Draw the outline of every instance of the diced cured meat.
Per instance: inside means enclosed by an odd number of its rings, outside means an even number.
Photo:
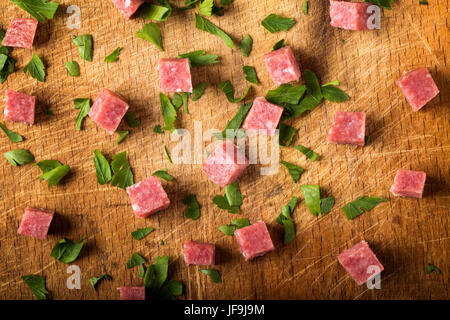
[[[128,286],[130,287],[120,287],[118,288],[120,296],[120,300],[145,300],[145,287],[143,286],[138,286],[134,287]]]
[[[123,98],[111,91],[107,89],[102,89],[92,107],[89,112],[89,117],[101,127],[111,134],[113,134],[116,130],[127,111],[129,107],[127,103]]]
[[[331,25],[335,27],[344,29],[357,31],[362,30],[369,30],[368,23],[368,19],[374,13],[367,13],[368,7],[372,6],[372,3],[362,2],[336,1],[330,0],[330,9]]]
[[[215,265],[215,245],[211,244],[197,242],[191,241],[186,241],[184,244],[184,259],[186,264],[191,265]]]
[[[185,59],[159,59],[158,69],[160,78],[160,88],[162,92],[187,92],[191,93],[193,89],[192,84],[190,68],[189,59],[185,58]]]
[[[288,45],[277,50],[275,50],[265,54],[264,59],[265,64],[268,70],[270,76],[274,83],[277,85],[283,84],[295,81],[298,81],[301,75],[300,69],[291,48]]]
[[[34,124],[35,113],[35,109],[36,97],[27,95],[26,94],[10,90],[5,90],[5,100],[4,119],[7,121],[17,122],[21,122],[30,125]]]
[[[396,82],[405,96],[409,104],[410,104],[414,111],[418,111],[420,109],[437,95],[439,94],[439,90],[427,68],[420,68],[407,72],[405,72],[401,78]]]
[[[33,44],[34,39],[38,23],[38,21],[33,19],[13,19],[8,29],[2,42],[2,45],[12,47],[28,48],[31,49]]]
[[[359,286],[363,284],[376,275],[382,272],[384,268],[370,248],[367,242],[363,240],[359,243],[348,249],[339,255],[338,258],[339,262],[352,277]]]
[[[137,217],[145,218],[157,212],[165,209],[169,207],[170,201],[158,178],[153,176],[149,178],[133,185],[127,188],[126,190],[130,198],[132,206],[134,212]]]
[[[247,261],[259,256],[261,256],[275,249],[266,225],[264,221],[259,221],[252,225],[239,229],[235,231],[235,236],[240,248],[242,254]]]
[[[350,144],[355,145],[364,146],[365,142],[365,126],[366,114],[361,112],[346,112],[338,111],[335,115],[334,121],[330,130],[328,134],[327,139],[329,143],[344,144]]]
[[[399,169],[396,174],[393,185],[389,190],[396,196],[411,197],[418,198],[422,198],[425,183],[426,179],[426,172],[406,170]]]
[[[129,19],[145,1],[143,0],[113,0],[113,2],[118,9],[123,15],[127,20]]]
[[[225,142],[218,144],[214,150],[203,164],[202,170],[208,177],[212,181],[222,187],[226,186],[236,181],[238,178],[248,166],[249,162],[243,153],[240,152],[233,142],[229,141],[225,141]]]
[[[29,236],[40,239],[46,239],[47,235],[51,222],[53,218],[54,212],[48,210],[36,208],[26,207],[21,223],[18,230],[18,234]]]
[[[246,118],[242,127],[247,130],[251,129],[259,131],[262,130],[266,134],[272,136],[274,134],[282,115],[284,108],[280,106],[273,104],[269,102],[263,97],[259,97],[254,100],[253,105],[248,114]]]

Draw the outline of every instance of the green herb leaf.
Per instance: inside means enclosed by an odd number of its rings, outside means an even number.
[[[13,3],[30,14],[40,22],[44,22],[48,19],[52,19],[59,5],[58,3],[52,1],[44,0],[9,0]]]
[[[230,206],[235,207],[239,207],[242,205],[243,199],[244,198],[240,190],[239,186],[237,182],[233,182],[225,187],[225,196]]]
[[[238,135],[239,128],[240,128],[246,116],[251,108],[253,104],[254,103],[249,103],[245,104],[242,104],[239,109],[235,116],[230,121],[222,132],[214,135],[217,139],[221,140],[225,138],[233,138]]]
[[[183,99],[181,95],[177,93],[175,93],[172,99],[172,103],[177,111],[179,110],[179,109],[183,104]]]
[[[195,14],[195,18],[196,22],[195,27],[198,29],[209,33],[220,37],[225,43],[228,47],[233,48],[234,48],[234,44],[232,39],[222,30],[218,27],[206,19],[197,14]]]
[[[3,123],[0,123],[0,128],[7,136],[10,140],[14,143],[20,142],[24,140],[22,136],[19,134],[12,131],[8,129],[7,128]]]
[[[282,39],[280,40],[276,43],[275,44],[272,49],[272,51],[273,51],[283,48],[285,45],[285,39]]]
[[[239,213],[239,207],[231,207],[226,197],[218,195],[216,195],[213,199],[213,203],[214,203],[221,209],[226,210],[231,213],[234,214]]]
[[[222,282],[220,274],[218,270],[212,269],[200,269],[200,273],[201,272],[206,275],[210,277],[211,281],[214,283],[220,283]]]
[[[102,279],[107,280],[112,280],[112,277],[107,274],[102,274],[104,275],[98,276],[99,277],[94,276],[90,278],[89,277],[89,281],[94,290],[96,290],[96,286],[100,280],[101,281]]]
[[[52,170],[62,165],[59,161],[55,160],[42,160],[38,162],[32,165],[34,166],[38,166],[42,171],[44,173],[50,172]]]
[[[385,202],[389,200],[383,198],[377,197],[370,197],[362,196],[346,205],[342,208],[348,220],[354,219],[363,213],[372,209],[377,205],[382,202]]]
[[[296,23],[294,19],[288,18],[284,18],[275,14],[269,14],[261,23],[261,25],[265,28],[271,33],[274,33],[280,31],[287,31]]]
[[[176,110],[174,106],[170,100],[169,97],[162,93],[159,94],[161,108],[162,110],[162,114],[165,124],[164,130],[168,130],[169,132],[173,132],[175,129],[174,123],[175,123],[177,115]]]
[[[143,257],[136,253],[133,253],[129,260],[128,260],[126,264],[126,268],[129,269],[142,264],[146,263],[146,261]]]
[[[258,80],[255,68],[251,66],[243,66],[243,71],[246,76],[245,79],[251,83],[258,85],[260,84],[259,80]]]
[[[186,114],[189,114],[188,105],[188,100],[190,93],[184,92],[181,93],[181,94],[183,106],[183,109]]]
[[[337,80],[333,80],[333,81],[320,85],[323,87],[321,88],[328,86],[338,86],[340,84],[339,80],[335,79]]]
[[[193,89],[192,97],[192,101],[196,101],[200,99],[204,92],[206,88],[206,84],[207,83],[203,82],[201,83],[195,87]]]
[[[308,15],[308,2],[307,0],[303,0],[302,7],[302,11],[304,15]]]
[[[66,174],[70,171],[70,167],[67,165],[60,165],[49,171],[43,173],[39,178],[41,178],[47,181],[50,188],[51,187],[52,187],[59,183]]]
[[[322,86],[321,90],[324,98],[332,102],[343,102],[349,100],[350,98],[345,92],[338,88],[331,86]]]
[[[301,145],[296,145],[298,146],[293,147],[302,153],[313,162],[318,158],[318,154],[313,151],[310,149],[306,147]]]
[[[138,277],[141,278],[143,278],[145,275],[146,270],[145,269],[144,264],[140,264],[139,267]]]
[[[24,74],[25,73],[29,72],[32,78],[36,79],[41,82],[44,82],[45,80],[46,75],[45,71],[45,67],[43,63],[37,54],[33,54],[33,57],[25,67],[23,70]]]
[[[300,177],[304,170],[300,167],[296,165],[285,161],[281,161],[281,165],[282,163],[287,169],[293,181],[296,183],[298,182]]]
[[[427,264],[426,267],[426,273],[429,274],[433,272],[434,272],[440,275],[441,274],[441,270],[437,267],[431,264]]]
[[[118,60],[121,49],[121,47],[117,47],[112,53],[105,57],[104,62],[108,63],[115,62]]]
[[[30,153],[30,151],[23,149],[15,149],[17,150],[12,150],[8,152],[4,153],[4,157],[7,159],[10,164],[14,166],[18,166],[29,163],[33,162],[35,160],[34,156]]]
[[[116,143],[119,144],[124,140],[129,133],[129,131],[117,131],[117,132],[119,136]]]
[[[252,50],[253,40],[249,34],[247,34],[242,40],[239,45],[238,48],[242,51],[244,56],[248,58]]]
[[[218,63],[218,56],[213,54],[206,54],[206,50],[199,50],[191,52],[190,52],[178,55],[178,58],[182,59],[183,58],[188,58],[191,67],[204,66]]]
[[[419,3],[421,5],[428,5],[429,3],[425,0],[420,0]]]
[[[171,181],[175,178],[168,173],[168,169],[162,169],[153,173],[152,176],[155,176],[159,178],[163,179],[167,181]]]
[[[82,128],[82,125],[84,120],[87,116],[90,110],[91,106],[90,107],[91,102],[90,98],[77,98],[75,99],[74,100],[74,108],[80,110],[77,116],[76,121],[76,127],[79,132]]]
[[[293,139],[293,138],[297,131],[296,129],[290,126],[283,123],[282,122],[279,126],[279,144],[286,147],[290,145]]]
[[[306,90],[306,86],[302,85],[298,86],[294,86],[290,84],[283,84],[273,90],[268,91],[266,96],[266,100],[274,104],[282,106],[287,103],[288,104],[298,104],[301,98]]]
[[[117,186],[120,188],[125,189],[130,186],[134,184],[134,177],[126,157],[126,152],[122,152],[115,155],[111,163],[111,167],[114,174],[113,174],[111,182],[111,186]]]
[[[317,77],[313,72],[309,70],[305,70],[306,85],[306,89],[309,96],[311,96],[318,103],[320,103],[323,98],[322,90]]]
[[[233,236],[235,231],[238,229],[248,226],[250,226],[250,222],[249,219],[245,218],[241,218],[243,219],[232,220],[232,223],[229,225],[223,225],[218,228],[218,229],[226,235]]]
[[[155,125],[154,130],[153,128],[153,132],[161,134],[164,134],[164,131],[160,125]]]
[[[69,61],[64,64],[67,70],[69,75],[75,77],[76,77],[80,76],[80,72],[79,65],[76,61]]]
[[[136,240],[141,240],[154,231],[154,228],[148,227],[144,228],[139,228],[132,232],[131,231],[131,236]]]
[[[161,288],[165,282],[167,278],[168,270],[168,256],[164,256],[162,257],[157,257],[156,261],[146,270],[144,278],[144,286],[149,289],[150,294],[154,296],[159,294]]]
[[[50,256],[64,263],[69,264],[77,259],[82,248],[83,248],[85,242],[82,236],[79,242],[74,243],[70,240],[65,238],[57,242],[51,251]]]
[[[322,215],[323,214],[329,213],[334,205],[335,201],[335,198],[333,197],[328,197],[320,200],[320,206]]]
[[[134,128],[138,127],[140,125],[140,121],[137,118],[136,114],[130,111],[127,111],[125,115],[125,118],[127,123],[129,127]]]
[[[111,168],[109,163],[102,153],[98,150],[94,150],[94,163],[96,171],[96,175],[98,183],[101,185],[103,185],[107,183],[111,180],[112,176]]]
[[[201,0],[199,3],[199,13],[204,16],[211,16],[212,14],[212,10],[214,5],[214,1],[212,0]]]
[[[235,98],[234,95],[235,95],[235,91],[230,81],[228,79],[227,81],[221,82],[219,85],[219,89],[221,89],[223,91],[227,98],[229,102],[234,103],[236,103],[242,101],[248,94],[251,88],[249,85],[243,96],[239,98]]]
[[[291,242],[295,237],[295,227],[294,222],[291,216],[295,208],[299,198],[293,197],[289,202],[287,205],[283,206],[280,215],[277,217],[276,222],[283,226],[285,230],[284,235],[284,244],[287,244]]]
[[[178,296],[182,295],[183,291],[183,285],[180,281],[176,280],[169,280],[165,282],[162,288],[162,290],[163,290],[167,289],[170,293],[170,294],[174,296]]]
[[[391,4],[392,2],[393,4],[394,0],[366,0],[366,2],[372,3],[378,6],[389,10],[392,9]]]
[[[170,16],[172,12],[172,8],[167,0],[165,1],[159,1],[162,5],[162,6],[146,3],[140,6],[139,10],[140,14],[140,17],[149,20],[155,21],[162,22],[166,21],[169,16]]]
[[[162,43],[162,38],[160,30],[157,24],[155,23],[149,23],[144,25],[142,29],[136,33],[136,37],[146,40],[154,44],[160,51],[164,51]]]
[[[173,164],[173,162],[168,151],[166,146],[164,144],[163,146],[163,153],[165,157],[168,161],[169,163]]]
[[[200,216],[200,206],[194,194],[190,194],[183,200],[183,204],[187,205],[188,207],[185,211],[185,217],[193,220],[197,220]]]
[[[46,290],[45,283],[45,277],[41,276],[31,275],[26,275],[21,277],[24,281],[29,287],[38,300],[46,300],[47,298],[48,291]]]
[[[310,212],[315,216],[321,216],[322,213],[320,203],[320,189],[319,185],[302,185],[301,188],[302,191],[305,199],[306,204]]]
[[[80,58],[81,58],[87,61],[92,62],[93,58],[93,39],[92,35],[88,34],[86,34],[76,37],[77,36],[72,36],[72,40],[73,44],[77,46],[79,51]]]

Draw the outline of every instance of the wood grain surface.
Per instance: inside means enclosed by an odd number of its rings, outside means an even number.
[[[183,299],[450,299],[449,280],[450,217],[449,62],[449,0],[429,0],[429,6],[420,5],[418,0],[396,0],[392,10],[382,10],[382,30],[367,32],[350,32],[331,27],[327,0],[310,1],[309,16],[301,14],[301,1],[237,0],[225,10],[225,16],[209,18],[233,37],[237,44],[248,32],[254,39],[253,51],[248,59],[237,49],[229,49],[219,38],[194,28],[194,11],[176,11],[161,27],[165,51],[160,53],[155,46],[134,36],[145,22],[141,17],[126,21],[109,0],[63,0],[53,20],[39,24],[33,50],[14,49],[12,55],[18,60],[17,69],[0,88],[1,100],[6,88],[37,96],[38,103],[35,126],[8,123],[9,128],[23,135],[27,140],[13,145],[4,134],[0,135],[0,153],[19,148],[29,149],[38,160],[55,159],[71,166],[71,172],[60,185],[49,189],[46,182],[39,179],[40,169],[27,165],[13,168],[2,156],[0,170],[0,299],[35,299],[20,277],[26,274],[45,275],[51,299],[118,299],[117,286],[143,285],[136,268],[128,271],[124,265],[134,251],[152,262],[160,255],[170,256],[170,278],[181,280],[185,285]],[[248,84],[242,72],[242,65],[254,65],[262,84],[253,88],[249,101],[275,87],[263,63],[263,56],[282,37],[294,50],[302,70],[312,69],[324,83],[338,78],[352,100],[342,104],[324,102],[315,110],[288,123],[299,129],[293,144],[310,145],[321,157],[314,164],[292,148],[282,148],[280,158],[301,165],[306,170],[298,184],[294,184],[284,167],[274,176],[260,176],[260,165],[252,165],[239,180],[245,198],[240,215],[231,215],[212,204],[213,196],[224,192],[201,173],[200,164],[176,165],[168,163],[162,152],[161,139],[171,148],[170,136],[153,133],[153,127],[162,122],[159,101],[158,59],[200,49],[220,55],[220,64],[192,69],[193,84],[208,82],[204,97],[190,104],[190,116],[179,112],[178,126],[193,132],[193,121],[202,121],[203,131],[213,128],[222,129],[237,110],[238,104],[228,103],[216,84],[230,79],[240,95]],[[170,209],[145,219],[135,218],[126,192],[119,188],[97,184],[93,162],[93,149],[99,149],[109,157],[126,150],[137,182],[159,169],[167,168],[177,180],[163,183],[172,202]],[[103,86],[124,96],[142,123],[120,145],[116,144],[117,135],[111,136],[87,118],[82,132],[75,129],[75,121],[78,111],[73,108],[73,98],[95,97]],[[217,227],[239,217],[248,217],[252,223],[262,218],[268,225],[276,250],[251,262],[245,262],[233,237],[223,235]],[[369,290],[364,286],[358,287],[337,261],[337,255],[362,239],[367,240],[385,267],[380,290]],[[327,144],[326,135],[337,110],[366,112],[370,143],[365,148]],[[429,69],[441,91],[438,97],[418,112],[414,113],[395,83],[403,71],[425,66]],[[222,274],[223,284],[214,284],[194,266],[186,266],[183,260],[183,242],[187,239],[213,243],[217,246],[217,268]],[[80,291],[66,288],[68,266],[50,257],[51,247],[63,237],[77,241],[83,234],[88,241],[75,265],[81,268],[82,284]],[[25,206],[44,207],[56,211],[48,239],[43,241],[16,235]],[[398,168],[426,171],[427,180],[423,199],[395,198],[388,192]],[[331,213],[319,218],[313,217],[305,207],[299,184],[320,184],[323,194],[336,197],[336,203]],[[293,196],[299,196],[301,201],[294,214],[297,233],[295,240],[287,246],[282,244],[283,230],[275,221],[282,207]],[[391,200],[348,222],[341,209],[343,205],[362,195],[387,197]],[[259,24],[270,13],[296,18],[297,24],[289,31],[271,34]],[[94,36],[94,62],[80,60],[77,48],[71,43],[71,35],[87,34]],[[47,67],[47,80],[42,84],[21,71],[34,52],[40,56]],[[0,27],[6,30],[12,17],[30,17],[27,13],[5,0],[0,1]],[[201,219],[194,221],[185,218],[182,200],[189,193],[195,193],[201,205]],[[82,15],[82,29],[71,30],[66,27],[68,5],[79,5]],[[132,240],[130,232],[145,226],[155,227],[155,231],[142,241]],[[80,62],[81,77],[68,77],[63,63],[71,60]],[[109,273],[114,280],[101,282],[95,292],[89,284],[89,277]],[[123,48],[118,63],[105,64],[102,60],[118,46]],[[442,275],[424,273],[427,262],[442,269]],[[45,115],[44,108],[52,109],[54,116]],[[184,1],[170,1],[180,8]]]

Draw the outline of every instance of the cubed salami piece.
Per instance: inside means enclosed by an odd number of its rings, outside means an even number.
[[[215,265],[215,245],[211,244],[197,242],[191,241],[186,241],[184,244],[184,259],[186,264],[191,265]]]
[[[283,107],[273,104],[269,102],[263,97],[259,97],[254,100],[253,105],[248,114],[244,122],[242,127],[247,130],[254,130],[261,131],[268,135],[273,136],[280,120],[284,109]]]
[[[54,215],[54,212],[48,210],[36,208],[26,207],[21,223],[18,230],[18,234],[29,236],[40,239],[46,239],[50,225]]]
[[[259,221],[254,224],[237,230],[235,232],[235,236],[240,248],[242,254],[247,261],[259,256],[261,256],[275,249],[266,225],[264,221]]]
[[[426,104],[436,96],[439,94],[439,90],[427,68],[420,68],[407,72],[405,72],[401,78],[396,82],[405,96],[409,104],[410,104],[414,111],[418,111]]]
[[[192,84],[190,68],[189,59],[185,58],[186,59],[160,59],[159,61],[158,68],[160,80],[160,88],[162,92],[187,92],[191,93],[193,89]]]
[[[38,21],[33,19],[13,19],[6,33],[2,42],[2,45],[12,47],[28,48],[31,49],[33,44],[34,39],[38,23]]]
[[[111,91],[107,89],[102,89],[93,105],[89,112],[89,117],[101,127],[111,134],[113,134],[116,130],[127,111],[129,107],[127,103],[123,98]]]
[[[123,15],[127,20],[129,19],[145,1],[143,0],[113,0],[113,2],[118,9]]]
[[[364,146],[365,142],[365,126],[366,114],[361,112],[346,112],[338,111],[335,115],[334,121],[330,130],[328,134],[327,139],[329,143],[344,144],[350,144],[355,145]]]
[[[298,81],[301,75],[300,69],[294,55],[292,50],[288,45],[277,50],[272,51],[264,55],[264,61],[267,68],[270,76],[273,82],[277,85],[279,85],[295,81]]]
[[[34,123],[36,98],[33,96],[26,95],[26,94],[10,90],[5,90],[5,102],[4,117],[5,121],[19,122],[31,125]]]
[[[382,272],[384,268],[370,248],[367,242],[363,240],[359,243],[348,249],[339,255],[338,259],[340,263],[351,276],[359,286],[365,283],[376,275]]]
[[[122,287],[118,288],[120,296],[120,300],[145,300],[145,287],[143,286],[137,286],[135,287],[130,286],[126,287]]]
[[[135,184],[127,188],[126,190],[130,198],[132,206],[134,212],[137,217],[145,218],[159,211],[166,209],[170,206],[170,201],[161,183],[157,177],[152,176],[152,177]]]
[[[373,5],[372,3],[362,2],[340,1],[336,1],[330,0],[330,9],[331,25],[335,27],[344,29],[357,31],[364,30],[369,30],[368,23],[368,19],[374,13],[367,13],[368,8]]]
[[[230,141],[225,141],[225,142],[218,144],[202,166],[202,170],[208,177],[212,181],[222,187],[226,186],[236,181],[243,172],[248,166],[249,162],[245,155],[239,151],[236,145]]]
[[[426,172],[406,170],[399,169],[396,174],[393,185],[389,190],[396,196],[411,197],[418,198],[422,198],[424,188],[426,179]]]

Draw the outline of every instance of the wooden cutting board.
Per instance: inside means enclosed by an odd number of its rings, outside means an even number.
[[[418,0],[396,0],[392,10],[383,10],[381,31],[354,32],[331,28],[328,13],[328,0],[310,1],[309,16],[302,15],[300,0],[270,1],[236,1],[226,9],[224,16],[209,18],[233,37],[237,44],[248,32],[254,40],[253,51],[248,59],[239,50],[228,48],[219,38],[194,28],[194,10],[176,12],[161,26],[165,51],[160,53],[154,45],[134,36],[146,21],[137,17],[127,22],[110,1],[62,0],[54,20],[39,24],[33,50],[14,49],[12,54],[18,61],[17,70],[1,87],[1,100],[6,88],[35,95],[38,100],[36,123],[33,127],[8,123],[8,127],[27,138],[24,142],[13,144],[2,134],[0,138],[0,153],[19,148],[29,149],[38,160],[55,159],[71,166],[71,172],[62,183],[51,189],[39,177],[40,169],[27,165],[13,168],[2,156],[0,168],[0,299],[34,299],[32,294],[20,277],[27,274],[45,275],[51,299],[118,299],[117,286],[142,285],[137,268],[128,271],[124,265],[134,251],[152,262],[160,255],[170,256],[170,278],[181,280],[185,285],[184,299],[449,299],[450,160],[449,121],[449,1],[429,0],[429,6],[420,5]],[[171,151],[176,144],[167,135],[153,134],[153,127],[162,122],[159,101],[159,79],[156,68],[158,59],[200,49],[220,55],[220,64],[192,69],[194,86],[204,81],[209,84],[202,99],[189,104],[191,115],[179,113],[178,126],[193,132],[193,121],[202,121],[203,131],[213,128],[222,129],[235,113],[239,105],[229,103],[216,84],[229,79],[240,95],[248,85],[241,70],[243,65],[255,66],[262,85],[253,87],[249,101],[274,88],[263,62],[263,56],[282,37],[293,49],[302,69],[312,69],[324,83],[338,78],[352,100],[342,104],[324,102],[316,110],[288,123],[299,129],[294,143],[312,147],[321,157],[313,164],[293,148],[282,148],[280,158],[301,165],[305,170],[298,184],[294,184],[284,167],[274,176],[260,176],[261,165],[251,166],[239,180],[245,198],[240,215],[231,215],[212,204],[213,195],[223,194],[223,190],[207,180],[199,165],[175,165],[168,163],[162,152],[162,139]],[[93,161],[93,149],[98,149],[110,157],[118,152],[127,151],[136,182],[148,177],[156,170],[166,168],[177,180],[164,184],[172,203],[170,209],[145,219],[135,218],[126,192],[118,188],[97,183]],[[75,129],[75,121],[78,111],[73,108],[73,98],[95,97],[103,86],[124,96],[142,123],[120,145],[116,144],[117,135],[111,136],[87,118],[82,132]],[[251,262],[245,262],[233,237],[223,235],[217,228],[239,217],[247,217],[252,222],[263,219],[267,224],[277,250]],[[337,255],[362,239],[367,240],[385,267],[380,290],[369,290],[364,286],[358,287],[337,261]],[[337,110],[367,112],[367,132],[372,142],[364,148],[327,144],[326,135]],[[414,113],[395,83],[404,70],[427,66],[441,91],[440,95],[420,111]],[[214,284],[194,266],[185,266],[183,259],[183,242],[188,239],[214,243],[217,247],[217,268],[222,274],[223,284]],[[81,268],[81,290],[69,290],[66,286],[68,266],[50,257],[51,247],[63,237],[77,241],[83,234],[88,242],[75,264]],[[16,234],[25,206],[45,207],[57,212],[47,241],[37,240]],[[397,168],[424,170],[428,175],[423,199],[395,198],[389,192]],[[331,213],[319,218],[313,217],[305,207],[299,184],[320,184],[323,194],[336,197],[336,203]],[[302,199],[293,216],[297,230],[295,241],[286,246],[282,244],[283,230],[274,220],[293,195]],[[391,200],[348,222],[341,209],[347,203],[362,195],[387,197]],[[259,23],[270,13],[296,18],[296,24],[290,31],[270,34]],[[87,34],[94,36],[94,62],[80,60],[77,48],[71,43],[71,35]],[[41,84],[21,71],[34,52],[40,56],[47,67],[47,81]],[[190,193],[196,194],[201,206],[201,219],[194,221],[184,218],[183,198]],[[6,30],[12,17],[30,17],[8,1],[0,1],[0,26]],[[81,9],[81,30],[67,29],[68,5],[78,5]],[[143,241],[132,240],[130,232],[148,225],[156,230]],[[67,76],[64,63],[71,60],[80,62],[81,76],[77,78]],[[102,282],[94,292],[87,279],[104,273],[110,274],[114,280]],[[118,62],[107,64],[102,60],[118,46],[123,48]],[[442,275],[424,273],[427,262],[442,269]],[[54,116],[45,115],[44,108],[52,109]],[[178,0],[172,3],[180,8],[184,1]]]

